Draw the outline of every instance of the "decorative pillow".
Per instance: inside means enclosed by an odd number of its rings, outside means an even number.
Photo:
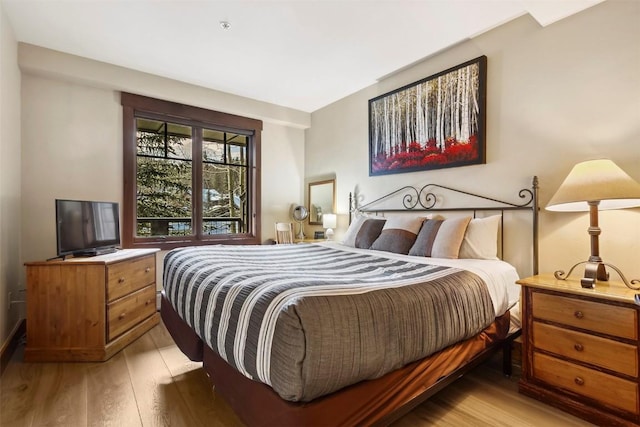
[[[498,259],[497,253],[498,249],[497,241],[499,228],[501,220],[501,215],[488,216],[490,217],[472,219],[467,228],[465,234],[459,253],[459,258],[491,259],[493,260]]]
[[[350,225],[346,233],[342,243],[347,246],[366,249],[369,249],[371,245],[377,238],[380,234],[383,227],[386,221],[384,218],[372,218],[364,216],[358,216]]]
[[[364,222],[367,217],[359,215],[355,217],[347,229],[347,231],[342,239],[342,245],[349,246],[353,248],[356,246],[356,236],[360,230],[360,228]]]
[[[379,236],[371,246],[371,249],[385,251],[402,254],[407,254],[414,243],[425,218],[419,217],[389,217],[385,223]]]
[[[351,247],[355,247],[355,239],[358,232],[364,222],[368,218],[365,216],[356,216],[349,225],[349,226],[343,238],[342,243],[347,246]]]
[[[355,248],[370,249],[371,245],[373,244],[380,234],[386,221],[385,219],[379,219],[369,218],[365,220],[356,236],[355,243]]]
[[[440,219],[425,220],[414,244],[410,250],[409,255],[443,258],[458,258],[460,247],[464,238],[466,229],[471,219],[469,216],[464,218]]]

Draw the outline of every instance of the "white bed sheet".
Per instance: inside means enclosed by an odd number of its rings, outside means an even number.
[[[520,297],[520,287],[515,283],[519,278],[516,268],[507,262],[499,260],[459,259],[452,259],[436,258],[406,255],[368,249],[353,248],[336,241],[327,241],[314,243],[347,251],[366,253],[374,253],[379,256],[426,264],[438,265],[462,269],[470,271],[482,278],[487,285],[494,308],[496,318],[512,308],[517,307]]]

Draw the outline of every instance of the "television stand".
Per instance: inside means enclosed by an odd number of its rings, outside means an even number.
[[[111,248],[103,248],[86,250],[73,252],[73,256],[76,257],[90,257],[108,254],[115,253],[118,249],[114,247],[109,247]]]
[[[23,358],[28,362],[105,361],[159,323],[160,318],[156,308],[156,256],[159,249],[144,249],[125,249],[110,255],[81,258],[70,257],[63,261],[35,262],[26,262],[27,310],[27,343]]]

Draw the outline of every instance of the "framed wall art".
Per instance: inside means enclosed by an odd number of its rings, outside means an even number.
[[[439,73],[369,100],[369,176],[454,167],[485,163],[486,89],[487,57],[482,56]]]

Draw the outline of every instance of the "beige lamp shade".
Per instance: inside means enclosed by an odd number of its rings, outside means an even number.
[[[335,228],[337,225],[337,216],[334,214],[324,214],[323,217],[323,228]]]
[[[582,162],[575,165],[546,207],[550,211],[589,211],[588,202],[600,201],[598,206],[600,210],[629,208],[640,206],[640,184],[634,180],[611,160],[605,159],[599,159]]]

